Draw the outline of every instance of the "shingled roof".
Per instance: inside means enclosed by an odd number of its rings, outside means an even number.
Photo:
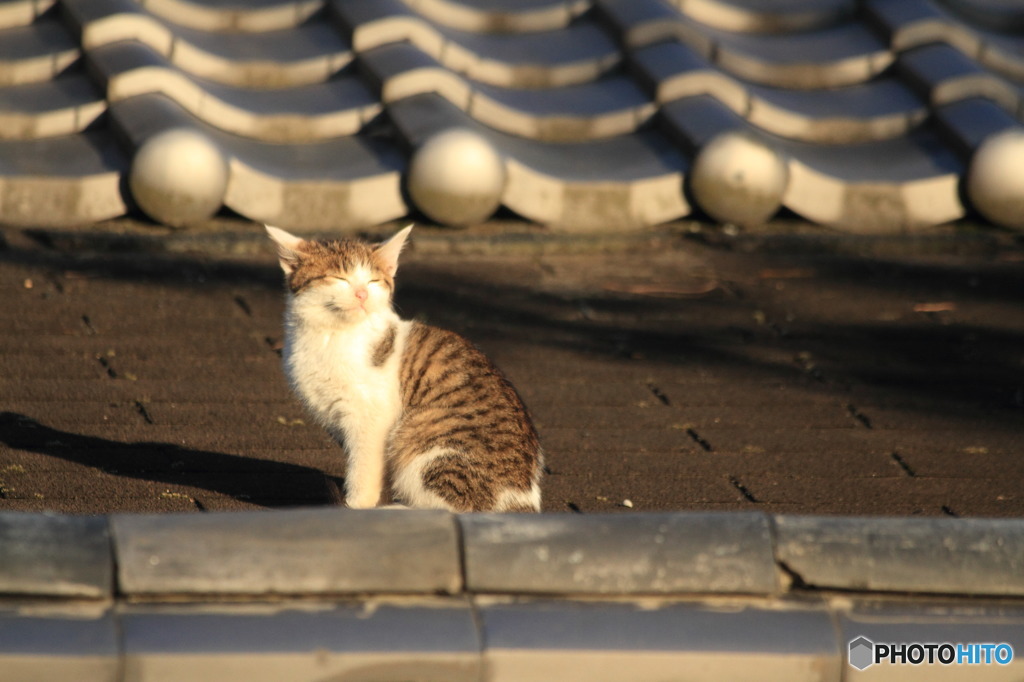
[[[327,0],[5,0],[0,9],[0,223],[71,226],[137,211],[128,183],[138,151],[162,131],[181,128],[197,131],[224,157],[228,176],[213,201],[253,220],[320,230],[359,228],[425,212],[442,223],[447,217],[417,205],[407,190],[411,161],[425,143],[451,127],[467,130],[496,152],[504,169],[492,201],[529,220],[563,230],[639,229],[694,214],[739,224],[760,222],[787,210],[817,224],[858,233],[891,233],[923,229],[969,216],[1003,227],[1024,228],[1024,133],[1024,5],[1003,0]],[[182,217],[173,211],[146,211],[160,222]]]

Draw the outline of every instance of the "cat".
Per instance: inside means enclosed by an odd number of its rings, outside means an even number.
[[[312,414],[346,452],[345,502],[350,509],[381,506],[384,492],[400,507],[447,509],[452,511],[539,512],[543,455],[532,420],[515,388],[482,352],[458,334],[415,321],[401,320],[391,304],[399,256],[412,228],[412,224],[378,245],[355,240],[305,240],[276,227],[265,226],[276,246],[286,285],[283,363],[288,382]]]

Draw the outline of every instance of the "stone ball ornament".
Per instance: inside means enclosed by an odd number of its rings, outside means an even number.
[[[169,226],[180,227],[212,217],[223,205],[229,177],[229,164],[223,152],[208,136],[189,128],[175,128],[158,133],[143,142],[135,153],[129,175],[129,189],[133,198],[141,210],[154,220]]]
[[[471,130],[456,128],[446,130],[431,136],[413,153],[406,178],[409,196],[419,210],[436,222],[452,226],[466,226],[484,221],[492,215],[500,204],[506,181],[506,169],[501,155],[485,137]]]
[[[1024,128],[1012,128],[986,138],[977,148],[972,156],[966,176],[966,194],[974,208],[989,221],[1001,226],[1019,230],[1024,229]]]
[[[731,131],[716,136],[699,150],[689,174],[689,184],[692,197],[704,212],[717,221],[744,226],[763,223],[779,210],[789,181],[788,165],[784,157],[764,141],[747,132]]]

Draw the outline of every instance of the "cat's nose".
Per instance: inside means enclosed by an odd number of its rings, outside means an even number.
[[[364,288],[356,289],[354,293],[355,297],[361,301],[365,301],[368,296],[368,291]]]

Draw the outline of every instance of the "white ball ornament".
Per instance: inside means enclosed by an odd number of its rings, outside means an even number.
[[[228,162],[220,148],[206,135],[188,128],[176,128],[159,133],[146,140],[136,151],[129,174],[129,189],[137,205],[154,220],[167,225],[178,227],[210,218],[223,206],[229,175]]]
[[[431,137],[414,152],[408,169],[407,188],[410,196],[419,210],[437,222],[453,226],[466,226],[486,220],[499,206],[506,182],[506,172],[502,157],[485,137],[468,129],[449,129]]]
[[[990,136],[981,143],[973,155],[967,172],[966,183],[966,193],[975,209],[990,221],[1000,226],[1017,229],[1024,229],[1024,129],[1014,128]]]
[[[721,222],[742,225],[754,225],[766,221],[780,208],[789,180],[788,165],[779,153],[757,137],[743,132],[728,132],[715,137],[699,151],[689,174],[690,190],[698,205],[711,217]]]

